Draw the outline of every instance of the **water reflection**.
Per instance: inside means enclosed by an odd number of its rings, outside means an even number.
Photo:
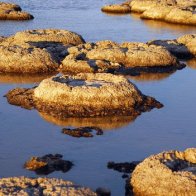
[[[117,129],[128,125],[128,124],[133,122],[136,118],[137,117],[129,116],[121,116],[105,117],[87,118],[66,118],[62,120],[52,116],[45,113],[39,113],[40,116],[46,121],[59,126],[65,127],[69,126],[74,127],[90,127],[95,126],[100,128],[104,130],[108,130]]]
[[[156,32],[159,28],[160,32],[162,29],[168,30],[167,29],[171,31],[182,33],[186,34],[186,33],[190,34],[191,32],[194,33],[196,29],[196,27],[194,26],[185,25],[177,24],[168,23],[161,21],[153,20],[149,20],[143,19],[142,21],[144,25],[145,25],[150,28],[155,30]],[[132,17],[137,18],[138,16],[131,14]]]
[[[4,83],[11,84],[13,83],[18,84],[27,84],[38,83],[42,81],[44,79],[49,78],[57,74],[58,73],[42,74],[5,74],[1,73],[0,76],[0,83]]]
[[[141,73],[140,75],[132,76],[127,76],[128,79],[131,79],[137,81],[158,81],[163,80],[169,77],[174,73],[176,72],[174,71],[175,72],[165,73]]]
[[[186,63],[190,68],[195,69],[196,69],[196,58],[194,58],[192,59],[187,61]]]

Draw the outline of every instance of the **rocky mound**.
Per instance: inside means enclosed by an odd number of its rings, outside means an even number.
[[[188,35],[186,35],[182,36],[177,39],[173,40],[156,40],[149,42],[148,43],[148,44],[152,44],[165,47],[165,48],[175,56],[178,58],[183,59],[189,59],[195,57],[196,57],[196,34]]]
[[[57,70],[62,59],[64,59],[67,54],[67,48],[71,46],[79,44],[84,43],[83,38],[79,35],[75,33],[69,31],[63,30],[58,30],[46,29],[44,30],[33,30],[21,32],[16,33],[16,35],[6,38],[2,38],[2,42],[0,39],[0,72],[7,73],[46,73],[53,72]]]
[[[0,20],[29,20],[34,18],[31,14],[22,11],[21,7],[15,4],[0,2]]]
[[[139,114],[142,112],[147,111],[155,107],[161,107],[162,105],[154,99],[150,97],[145,96],[130,82],[122,76],[115,76],[111,74],[79,74],[75,76],[69,76],[67,75],[59,77],[54,77],[49,79],[43,80],[40,84],[34,91],[34,97],[35,107],[39,110],[50,114],[54,116],[65,117],[83,117],[123,115],[132,115],[134,116]]]
[[[186,0],[135,0],[131,0],[133,1],[125,2],[125,4],[117,5],[103,6],[102,11],[108,12],[112,12],[113,10],[113,13],[117,12],[124,8],[124,6],[130,7],[126,9],[130,11],[128,12],[136,12],[141,14],[141,18],[146,19],[161,20],[166,22],[182,24],[191,25],[196,25],[196,2],[193,0],[188,1]]]
[[[0,181],[0,195],[4,196],[5,195],[14,195],[19,196],[23,195],[32,196],[30,195],[43,196],[49,195],[58,196],[66,196],[70,195],[77,196],[96,196],[97,194],[92,191],[88,188],[81,187],[72,183],[72,182],[59,179],[51,178],[36,178],[16,177],[13,177],[9,178],[1,178]]]
[[[135,195],[140,195],[144,196],[153,195],[161,196],[168,195],[180,195],[178,196],[184,195],[191,196],[196,195],[196,148],[191,148],[184,151],[185,152],[177,151],[171,151],[165,152],[155,155],[153,155],[146,159],[136,167],[136,168],[133,172],[131,180],[131,185],[133,186],[133,190]]]
[[[33,89],[15,89],[11,91],[6,95],[8,102],[15,105],[19,105],[26,108],[31,107],[35,107],[37,110],[62,119],[69,117],[85,117],[108,116],[136,116],[143,112],[148,111],[154,108],[159,108],[163,106],[153,98],[144,95],[130,82],[122,76],[117,76],[110,74],[88,74],[80,74],[73,76],[66,75],[64,76],[59,76],[43,80],[37,88]]]
[[[101,41],[96,43],[88,43],[68,48],[69,55],[62,61],[62,65],[60,67],[61,71],[65,73],[83,73],[104,72],[130,74],[136,75],[139,72],[170,72],[181,68],[185,65],[180,64],[175,57],[170,54],[165,48],[158,46],[141,43],[127,42],[120,44],[110,41]]]

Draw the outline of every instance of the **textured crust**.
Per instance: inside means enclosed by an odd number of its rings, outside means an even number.
[[[59,179],[51,178],[36,178],[16,177],[13,177],[9,178],[4,178],[0,179],[0,194],[1,196],[12,195],[14,196],[19,195],[34,195],[39,196],[46,195],[61,196],[59,195],[67,196],[71,196],[69,195],[76,196],[96,196],[97,194],[92,191],[88,188],[81,187],[72,183],[72,182]]]
[[[175,57],[170,54],[166,49],[160,46],[150,45],[142,43],[127,42],[120,44],[110,41],[101,41],[96,43],[88,43],[68,48],[69,55],[63,60],[60,69],[63,73],[70,73],[74,74],[81,73],[113,73],[130,74],[134,74],[138,72],[168,72],[183,68],[183,65],[179,63]]]
[[[134,171],[131,178],[131,185],[133,186],[134,194],[137,196],[149,196],[151,195],[162,196],[169,195],[167,196],[177,195],[181,196],[185,195],[190,196],[196,195],[196,177],[194,173],[196,170],[196,148],[190,148],[183,152],[179,151],[170,151],[151,156],[138,165]]]

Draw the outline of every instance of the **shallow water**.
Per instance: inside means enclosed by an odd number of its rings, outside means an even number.
[[[182,150],[186,148],[195,146],[196,142],[196,107],[195,103],[196,97],[196,65],[194,61],[186,68],[171,74],[153,74],[143,75],[139,77],[129,77],[141,89],[143,93],[154,97],[165,105],[163,109],[155,109],[150,112],[144,113],[136,119],[132,119],[128,117],[116,118],[97,119],[90,121],[87,119],[69,119],[65,122],[59,121],[53,118],[46,116],[35,111],[30,111],[9,105],[3,95],[10,89],[21,86],[29,87],[34,86],[43,79],[43,76],[30,77],[0,75],[0,177],[17,176],[37,176],[32,172],[23,169],[24,162],[32,156],[40,156],[50,153],[58,153],[63,154],[65,159],[73,161],[75,165],[72,170],[67,173],[56,172],[49,175],[49,177],[57,177],[72,181],[95,189],[100,186],[110,188],[114,196],[124,195],[124,181],[121,177],[121,174],[107,169],[107,161],[114,161],[118,162],[140,160],[150,155],[164,150],[175,149]],[[27,29],[48,28],[58,28],[71,30],[83,35],[87,41],[93,41],[109,39],[119,42],[126,41],[141,41],[145,42],[154,39],[166,39],[175,38],[181,35],[195,32],[196,28],[187,26],[174,25],[156,21],[143,21],[139,19],[137,15],[124,15],[118,16],[108,15],[101,13],[100,7],[108,3],[122,1],[90,0],[62,0],[58,1],[50,0],[45,1],[37,0],[29,1],[23,0],[11,1],[20,4],[22,8],[32,13],[35,17],[34,21],[14,22],[8,21],[4,22],[0,22],[0,29],[1,35],[11,35],[18,31]],[[62,127],[69,126],[83,126],[87,124],[96,125],[106,129],[103,135],[88,139],[83,138],[79,139],[64,135],[61,132]]]

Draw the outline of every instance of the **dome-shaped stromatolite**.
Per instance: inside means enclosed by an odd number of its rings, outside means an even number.
[[[146,72],[166,72],[176,70],[181,68],[183,66],[176,60],[177,59],[173,56],[165,49],[163,47],[150,45],[142,43],[127,42],[120,44],[110,41],[99,41],[101,42],[84,44],[74,47],[68,48],[69,55],[62,61],[61,70],[65,73],[77,73],[86,72],[90,73],[97,72],[112,72],[119,73],[130,74],[135,71]]]
[[[68,195],[77,196],[96,196],[97,194],[92,191],[88,188],[81,187],[72,183],[72,182],[59,179],[51,178],[36,178],[16,177],[13,177],[9,178],[4,178],[0,179],[0,195],[4,196],[5,195],[13,195],[17,196],[26,195],[28,196],[33,195],[40,196],[44,195],[63,196],[70,196]]]
[[[67,48],[71,45],[75,45],[79,44],[84,43],[83,38],[79,35],[75,33],[65,30],[58,30],[47,29],[43,30],[32,30],[21,32],[19,32],[14,35],[7,38],[0,38],[0,72],[11,73],[45,73],[52,72],[58,69],[60,63],[62,59],[64,59],[67,54]]]
[[[35,18],[32,15],[26,12],[23,12],[19,5],[8,3],[0,2],[0,20],[29,20]]]
[[[151,156],[138,165],[134,171],[131,178],[131,185],[133,186],[134,194],[137,196],[149,196],[154,195],[158,196],[173,195],[184,196],[182,195],[191,196],[196,195],[196,148],[190,148],[183,152],[179,151],[170,151]]]
[[[49,79],[43,80],[40,84],[34,91],[34,97],[35,107],[40,111],[48,113],[51,115],[61,117],[59,118],[68,117],[84,117],[103,116],[128,115],[137,116],[142,112],[147,111],[155,107],[162,107],[162,104],[161,104],[153,98],[144,95],[130,82],[122,76],[115,76],[111,74],[79,74],[75,76],[68,76],[54,77]]]
[[[40,29],[36,30],[29,30],[21,32],[16,33],[14,36],[12,36],[15,41],[22,42],[54,42],[61,43],[65,45],[69,44],[73,45],[77,45],[81,44],[85,42],[83,38],[78,34],[67,30],[51,29]]]
[[[162,46],[164,47],[175,56],[181,59],[188,59],[192,58],[196,56],[196,34],[189,34],[180,37],[174,40],[155,40],[148,42],[148,44],[152,44]]]

